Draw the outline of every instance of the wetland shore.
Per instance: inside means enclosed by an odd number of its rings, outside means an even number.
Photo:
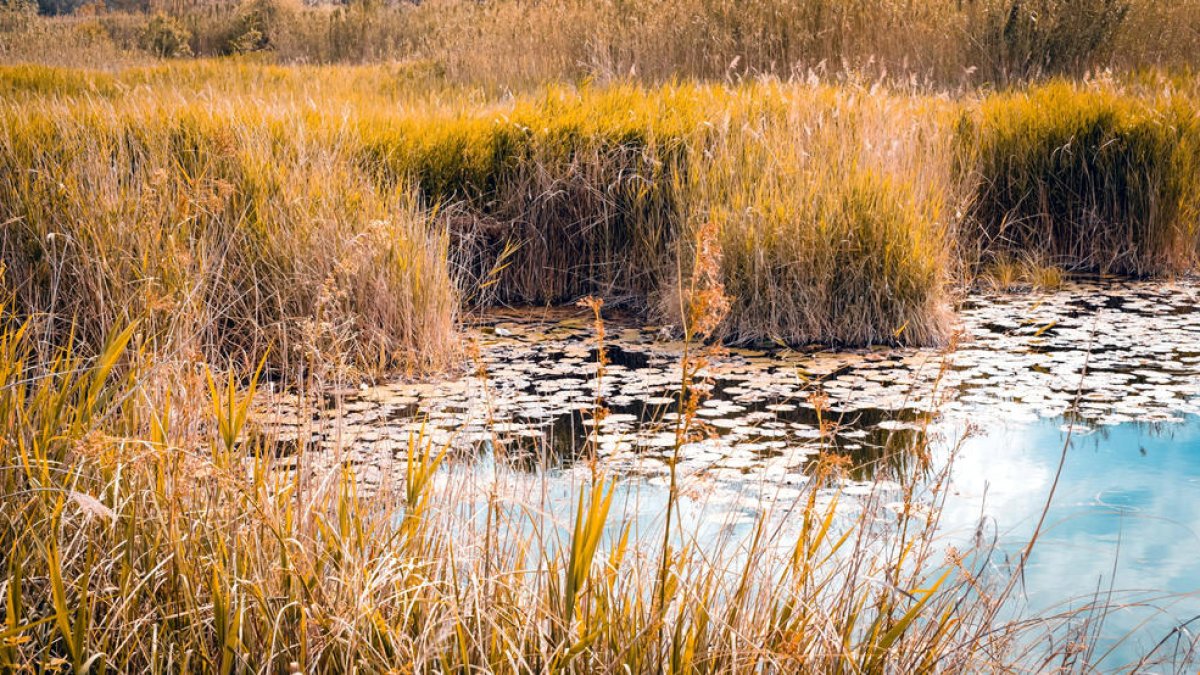
[[[109,6],[52,18],[8,2],[0,14],[0,670],[100,672],[870,673],[1190,670],[1197,662],[1195,631],[1200,391],[1200,80],[1189,70],[1187,3],[1045,0],[1033,17],[1024,3],[872,3],[837,0],[811,15],[784,3],[671,3],[688,22],[665,24],[643,6],[582,8],[566,1],[296,7],[258,1],[148,13]],[[898,35],[876,59],[881,15]],[[528,19],[558,24],[529,45]],[[1129,31],[1158,24],[1156,48]]]

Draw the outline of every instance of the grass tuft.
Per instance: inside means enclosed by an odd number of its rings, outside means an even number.
[[[1138,275],[1183,270],[1195,261],[1200,184],[1195,178],[1200,168],[1200,132],[1193,107],[1181,98],[1135,98],[1103,85],[1085,87],[1058,82],[1025,91],[992,95],[964,119],[959,131],[964,145],[974,148],[967,170],[976,184],[968,232],[985,256],[1031,254],[1062,268]]]
[[[329,362],[371,373],[399,368],[422,370],[440,364],[454,349],[454,319],[458,304],[448,275],[446,241],[411,191],[378,187],[360,168],[337,136],[317,140],[302,122],[226,108],[215,111],[127,102],[84,100],[4,106],[0,111],[0,252],[19,313],[34,318],[50,343],[94,347],[117,326],[140,320],[139,338],[152,350],[223,364],[253,364],[269,353],[272,370],[299,373]]]

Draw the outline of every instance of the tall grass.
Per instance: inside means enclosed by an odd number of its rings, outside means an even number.
[[[447,214],[456,243],[456,257],[465,287],[498,303],[564,303],[592,293],[640,307],[659,286],[676,233],[683,196],[675,187],[674,177],[687,169],[693,150],[702,143],[702,122],[720,106],[725,93],[721,89],[686,86],[646,89],[629,86],[579,90],[552,88],[500,108],[424,115],[368,117],[361,121],[364,160],[383,183],[413,181],[427,200],[448,205]]]
[[[1047,75],[1078,75],[1101,65],[1109,65],[1118,56],[1116,42],[1132,13],[1144,19],[1158,15],[1160,3],[1138,3],[1127,0],[1003,0],[997,2],[968,4],[971,57],[986,81],[1002,83],[1020,82]],[[1126,49],[1137,52],[1135,45],[1122,45]]]
[[[822,341],[856,345],[886,342],[931,344],[946,336],[949,244],[954,235],[954,192],[948,105],[876,94],[860,87],[843,94],[824,88],[747,85],[737,88],[678,86],[649,89],[620,86],[574,91],[555,88],[489,116],[417,118],[395,126],[367,120],[365,149],[386,178],[412,179],[429,199],[458,199],[451,218],[467,285],[492,301],[541,304],[596,294],[635,308],[657,307],[679,324],[680,251],[686,261],[698,231],[711,224],[721,230],[722,282],[736,300],[719,338],[744,341],[772,339],[793,343]]]
[[[856,86],[788,84],[551,87],[518,97],[431,86],[408,65],[332,69],[191,63],[102,73],[23,67],[0,70],[0,287],[0,592],[4,597],[0,667],[126,671],[693,672],[873,672],[1017,670],[1029,664],[1088,667],[1069,634],[1069,615],[1007,622],[1020,565],[997,572],[988,548],[949,550],[934,535],[946,474],[930,469],[924,433],[900,437],[911,462],[896,462],[899,502],[886,509],[879,494],[851,504],[837,493],[846,460],[827,452],[806,487],[739,533],[732,520],[712,530],[684,521],[685,487],[672,462],[666,496],[642,502],[591,464],[580,470],[566,509],[547,499],[548,486],[499,462],[492,471],[476,472],[417,434],[379,466],[381,481],[362,480],[353,463],[301,432],[293,456],[282,456],[257,384],[268,370],[302,393],[300,419],[313,419],[326,372],[434,369],[453,353],[459,282],[472,302],[559,302],[584,294],[673,313],[685,336],[675,457],[698,432],[690,420],[702,397],[703,339],[854,343],[939,341],[947,332],[949,285],[969,243],[991,254],[1048,250],[1068,265],[1144,271],[1171,268],[1188,256],[1193,168],[1188,100],[1066,84],[959,100]],[[635,516],[652,508],[664,515],[662,524],[644,529]],[[975,197],[967,225],[959,223],[963,194]]]
[[[1197,136],[1189,81],[1131,77],[1128,83],[1046,84],[980,98],[931,96],[881,86],[784,84],[546,87],[536,94],[497,98],[481,90],[431,87],[405,66],[352,68],[193,63],[108,74],[24,66],[4,69],[3,144],[3,254],[21,311],[42,316],[60,344],[70,333],[89,346],[126,320],[143,319],[146,338],[180,346],[196,358],[253,363],[272,346],[272,366],[301,371],[331,353],[361,371],[433,368],[450,349],[457,292],[469,305],[566,303],[587,295],[682,323],[680,296],[698,233],[710,227],[720,233],[721,280],[733,303],[715,337],[736,342],[932,344],[948,335],[950,290],[962,262],[1024,260],[1026,265],[1145,274],[1188,269],[1196,252]]]
[[[246,0],[242,2],[156,2],[157,15],[98,10],[95,2],[71,16],[38,18],[11,11],[18,19],[0,22],[7,38],[0,41],[0,59],[82,65],[97,62],[88,55],[103,55],[104,63],[123,58],[245,55],[291,63],[346,63],[424,61],[439,78],[505,88],[529,89],[545,82],[635,78],[662,83],[679,77],[724,80],[770,75],[785,78],[813,73],[837,79],[855,72],[948,88],[993,83],[1008,84],[1053,75],[1077,76],[1110,68],[1124,71],[1149,66],[1194,66],[1200,15],[1196,0],[928,0],[920,3],[903,0],[745,0],[608,0],[601,2],[566,0],[471,2],[436,0],[418,3],[351,2],[341,5],[306,6],[291,0]],[[183,38],[185,48],[157,49]]]
[[[941,203],[950,200],[943,117],[924,100],[885,95],[876,106],[869,90],[777,85],[547,88],[537,95],[497,102],[475,93],[356,93],[331,69],[309,69],[313,84],[287,69],[208,66],[128,71],[116,76],[19,67],[0,80],[12,94],[9,118],[8,257],[26,311],[58,314],[60,336],[75,316],[87,317],[82,336],[89,344],[126,314],[142,316],[147,301],[175,321],[179,296],[190,294],[198,308],[221,307],[221,316],[184,330],[209,346],[207,358],[264,353],[263,333],[248,326],[270,326],[268,341],[289,349],[316,341],[328,354],[350,345],[353,365],[395,366],[421,362],[421,355],[394,356],[419,344],[435,362],[454,306],[448,275],[471,305],[563,303],[594,294],[613,304],[644,311],[678,305],[668,300],[681,281],[679,263],[701,225],[719,223],[726,262],[723,281],[737,299],[721,337],[738,340],[931,343],[944,334],[950,223]],[[150,257],[143,269],[112,267],[128,251],[192,245],[211,236],[223,243],[220,300],[203,300],[210,244]],[[408,266],[385,282],[380,277],[392,267],[371,261],[386,240],[405,247],[394,254]],[[396,86],[397,70],[373,69],[357,75],[364,85]],[[265,103],[252,84],[276,93],[265,114],[234,111]],[[342,103],[343,110],[312,110],[307,101],[315,94]],[[215,102],[215,113],[179,99],[198,90]],[[914,120],[902,139],[887,136],[910,116]],[[80,244],[47,248],[57,235]],[[394,289],[370,299],[370,283]],[[782,229],[773,235],[759,228],[763,218]],[[69,265],[47,262],[49,252],[67,256]],[[137,99],[152,91],[162,101],[151,105]],[[179,259],[194,267],[166,272]],[[143,279],[166,301],[143,292]],[[759,238],[779,245],[755,251]]]
[[[229,105],[177,108],[155,102],[41,101],[27,105],[4,105],[0,113],[0,254],[19,313],[36,319],[37,327],[53,343],[95,348],[117,326],[140,321],[139,339],[151,350],[220,363],[254,363],[267,353],[276,369],[302,373],[317,364],[339,363],[368,372],[436,366],[453,350],[457,300],[448,276],[445,234],[432,226],[421,203],[402,186],[384,190],[359,169],[334,128],[329,138],[315,139],[305,125],[285,116],[235,109]]]
[[[691,172],[690,218],[697,224],[720,228],[724,287],[733,298],[731,311],[718,334],[728,340],[791,343],[828,342],[853,345],[889,343],[930,344],[944,339],[949,329],[948,287],[958,199],[950,161],[952,146],[944,125],[952,108],[933,100],[904,98],[859,88],[776,91],[777,109],[733,121]],[[752,96],[772,100],[772,95],[752,90]],[[668,294],[667,307],[678,303]]]
[[[973,163],[965,169],[977,183],[971,214],[974,226],[969,229],[987,254],[1034,253],[1064,268],[1138,274],[1185,269],[1195,261],[1199,196],[1196,177],[1200,161],[1195,107],[1181,96],[1134,98],[1105,85],[1084,88],[1060,82],[1026,91],[990,96],[964,120],[960,130],[964,146],[973,147]]]

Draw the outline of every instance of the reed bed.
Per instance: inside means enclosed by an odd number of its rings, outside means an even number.
[[[718,333],[725,341],[800,344],[819,342],[854,345],[891,343],[934,344],[946,339],[950,328],[949,291],[952,243],[956,235],[957,211],[963,202],[949,162],[954,152],[946,123],[955,108],[948,102],[850,87],[776,91],[749,90],[747,96],[776,102],[762,112],[731,120],[689,175],[689,215],[694,228],[715,227],[719,230],[723,285],[733,304]],[[667,305],[678,304],[668,293]]]
[[[1198,185],[1195,178],[1200,161],[1195,104],[1183,96],[1132,97],[1104,84],[1086,88],[1059,81],[1026,92],[992,95],[966,117],[960,130],[965,148],[974,147],[967,172],[977,181],[967,233],[978,238],[978,244],[985,252],[1034,256],[1065,269],[1140,274],[1190,269],[1195,260],[1197,239]]]
[[[722,339],[852,343],[934,343],[946,335],[949,223],[940,213],[947,162],[939,156],[941,116],[918,114],[930,100],[888,96],[875,106],[870,91],[773,85],[549,88],[536,96],[494,101],[479,92],[353,94],[333,69],[310,69],[316,83],[274,67],[229,73],[213,66],[185,66],[175,84],[159,69],[134,70],[117,76],[18,66],[3,80],[13,99],[7,113],[6,254],[21,311],[58,319],[54,334],[92,345],[119,321],[149,316],[150,335],[162,334],[164,321],[205,346],[197,356],[253,361],[275,344],[271,365],[296,369],[295,350],[338,355],[365,372],[434,366],[449,349],[455,285],[470,304],[562,304],[590,294],[631,309],[678,318],[679,260],[688,260],[697,231],[712,224],[721,230],[722,282],[736,297]],[[764,259],[753,251],[760,234],[748,220],[764,214],[787,231],[773,237],[780,247]],[[113,266],[131,251],[160,251],[162,246],[184,246],[135,265]],[[180,301],[186,294],[200,313],[219,307],[220,315],[181,323]],[[395,85],[393,69],[368,69],[357,82]],[[918,120],[904,139],[885,139],[885,130],[913,115]],[[314,110],[312,96],[344,96],[342,110]],[[370,260],[384,250],[390,241],[399,269]],[[209,237],[219,242],[223,263],[212,269]],[[759,155],[734,159],[735,147],[756,145]],[[251,91],[257,85],[279,93],[268,103]],[[210,102],[201,105],[186,99],[197,91]],[[760,281],[776,301],[762,303]],[[761,152],[779,146],[770,163]]]
[[[589,294],[603,295],[607,300],[639,308],[663,284],[685,197],[677,187],[676,175],[687,171],[694,149],[703,143],[703,121],[729,97],[723,89],[681,85],[651,89],[629,86],[580,89],[550,88],[533,97],[479,111],[369,117],[361,120],[363,159],[383,184],[412,181],[426,200],[446,205],[463,288],[494,303],[538,304],[569,302]]]
[[[3,256],[19,311],[40,316],[53,342],[95,346],[125,320],[143,320],[147,339],[190,343],[195,358],[252,363],[270,351],[272,369],[302,371],[329,354],[363,373],[436,368],[454,350],[453,319],[460,305],[568,303],[586,295],[682,325],[681,299],[700,232],[719,232],[720,282],[732,300],[716,337],[730,342],[937,344],[950,333],[952,288],[978,274],[977,264],[1144,274],[1190,270],[1197,250],[1197,162],[1200,143],[1188,77],[1049,84],[985,96],[946,97],[865,84],[623,85],[545,88],[534,96],[496,97],[482,89],[433,87],[405,66],[287,68],[246,64],[190,63],[106,73],[18,65],[0,72],[3,107]]]
[[[49,343],[96,350],[115,327],[139,321],[139,339],[149,350],[191,360],[246,366],[268,357],[274,371],[304,372],[328,364],[354,367],[365,373],[427,369],[442,364],[454,352],[457,298],[449,277],[445,233],[435,228],[418,198],[402,186],[387,190],[372,182],[339,140],[337,130],[318,142],[303,126],[283,115],[237,109],[227,105],[173,108],[150,101],[113,103],[83,100],[5,107],[0,113],[0,255],[17,311],[36,320],[36,329]]]
[[[1181,81],[1170,95],[1097,82],[953,97],[855,82],[551,86],[518,96],[444,84],[414,63],[358,68],[187,62],[103,73],[24,66],[0,69],[0,287],[0,569],[4,603],[0,667],[124,671],[841,672],[1088,669],[1092,653],[1079,645],[1106,608],[1085,600],[1077,613],[1019,620],[1010,612],[1026,555],[999,569],[987,545],[953,551],[934,538],[943,474],[928,465],[923,433],[896,449],[914,460],[896,463],[901,497],[891,510],[869,497],[848,510],[835,497],[846,461],[829,452],[787,512],[765,512],[739,535],[730,521],[716,533],[684,521],[684,491],[673,472],[657,509],[663,522],[644,529],[595,462],[576,467],[566,509],[528,496],[551,490],[503,462],[483,472],[414,435],[395,459],[396,477],[371,486],[301,436],[295,456],[283,458],[255,400],[264,377],[316,404],[330,387],[385,373],[425,373],[454,357],[460,303],[560,303],[588,295],[670,318],[685,338],[675,453],[694,440],[705,342],[939,343],[949,334],[952,291],[978,257],[1005,265],[1020,253],[1072,267],[1148,272],[1179,269],[1194,252],[1191,93]],[[1030,263],[1030,274],[1051,283],[1055,272]]]
[[[798,3],[779,0],[607,0],[600,2],[565,0],[466,2],[459,0],[429,0],[420,3],[358,2],[312,6],[291,0],[138,3],[116,0],[105,5],[74,0],[11,1],[2,6],[7,39],[0,41],[0,59],[73,65],[121,60],[242,55],[288,63],[359,63],[422,60],[441,79],[513,89],[531,89],[550,81],[609,80],[630,77],[664,83],[680,77],[725,81],[765,75],[787,78],[815,73],[837,79],[856,73],[953,89],[990,84],[1007,85],[1055,75],[1077,76],[1112,69],[1122,72],[1150,66],[1195,66],[1200,10],[1196,0],[926,0],[807,0]],[[32,16],[37,6],[56,17]]]

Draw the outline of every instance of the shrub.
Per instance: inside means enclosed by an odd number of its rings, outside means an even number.
[[[225,53],[241,54],[275,49],[283,38],[287,23],[291,13],[291,9],[278,0],[248,0],[239,7],[232,29],[226,39]]]
[[[1138,274],[1178,269],[1192,260],[1195,248],[1200,161],[1197,121],[1193,109],[1177,99],[1139,100],[1102,86],[1086,88],[1053,82],[1026,92],[992,95],[964,119],[959,131],[962,145],[972,146],[965,173],[976,185],[969,233],[985,256],[1006,252],[1038,254],[1049,262],[1069,269]]]
[[[142,35],[141,42],[143,49],[159,57],[168,58],[186,57],[193,55],[189,42],[192,34],[177,19],[161,13],[154,16],[147,25]]]

